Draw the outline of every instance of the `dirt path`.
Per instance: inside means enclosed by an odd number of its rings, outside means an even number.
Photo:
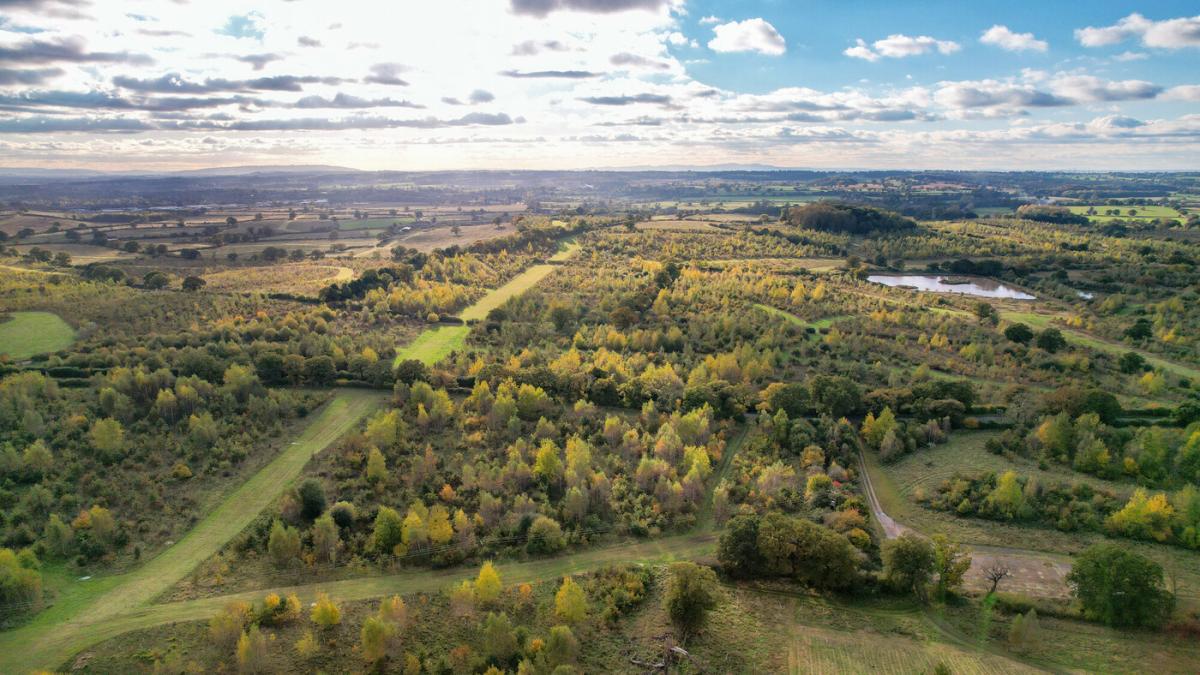
[[[995,566],[1009,570],[1010,574],[1002,583],[1002,589],[1038,597],[1067,598],[1071,591],[1065,579],[1072,566],[1069,558],[1019,549],[983,546],[970,546],[971,566],[964,577],[964,586],[971,591],[987,591],[992,586],[986,577],[987,571]],[[863,489],[873,516],[880,525],[887,539],[893,539],[907,533],[923,534],[896,521],[884,511],[876,494],[870,471],[864,456],[860,450],[859,463]]]
[[[218,552],[223,545],[250,524],[300,473],[311,457],[336,441],[383,401],[385,394],[358,390],[342,390],[318,413],[296,440],[288,444],[278,456],[230,494],[178,542],[139,568],[115,579],[94,597],[66,608],[59,605],[50,608],[26,626],[0,634],[0,673],[18,673],[57,666],[72,654],[91,644],[119,617],[145,614],[155,598],[189,574],[197,564]]]

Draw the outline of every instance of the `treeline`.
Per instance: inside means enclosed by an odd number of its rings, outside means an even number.
[[[915,221],[893,213],[872,207],[822,201],[788,209],[786,220],[793,225],[814,230],[863,235],[874,233],[886,233],[914,229],[918,226]]]

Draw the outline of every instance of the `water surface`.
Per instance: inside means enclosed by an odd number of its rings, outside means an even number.
[[[910,287],[920,291],[940,293],[956,293],[981,297],[1022,300],[1034,300],[1034,296],[989,278],[969,276],[947,275],[887,275],[879,274],[867,276],[869,281],[893,287]]]

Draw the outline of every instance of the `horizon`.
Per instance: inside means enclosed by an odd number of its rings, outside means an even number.
[[[1189,2],[1167,1],[1133,4],[1110,0],[1077,7],[984,1],[962,9],[942,0],[903,4],[868,2],[868,11],[823,0],[801,7],[764,0],[736,3],[713,0],[463,0],[404,10],[402,22],[381,21],[373,2],[354,0],[334,6],[278,0],[144,3],[133,9],[84,0],[13,0],[0,12],[0,150],[10,168],[169,172],[249,165],[327,164],[367,171],[566,170],[655,170],[659,167],[775,166],[782,170],[1087,171],[1195,171],[1200,150],[1200,16]]]

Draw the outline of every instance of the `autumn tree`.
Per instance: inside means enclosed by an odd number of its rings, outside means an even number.
[[[712,569],[689,562],[676,562],[668,567],[667,587],[663,601],[664,608],[684,640],[702,626],[709,611],[716,606],[718,598],[718,584],[716,576]]]
[[[573,624],[583,621],[587,614],[587,599],[583,589],[568,575],[563,581],[555,597],[555,613],[558,618],[569,624]]]
[[[926,595],[926,590],[934,571],[935,561],[934,547],[926,539],[911,533],[905,533],[900,536],[885,542],[882,551],[882,557],[884,565],[883,577],[897,589],[910,592],[923,601]]]

